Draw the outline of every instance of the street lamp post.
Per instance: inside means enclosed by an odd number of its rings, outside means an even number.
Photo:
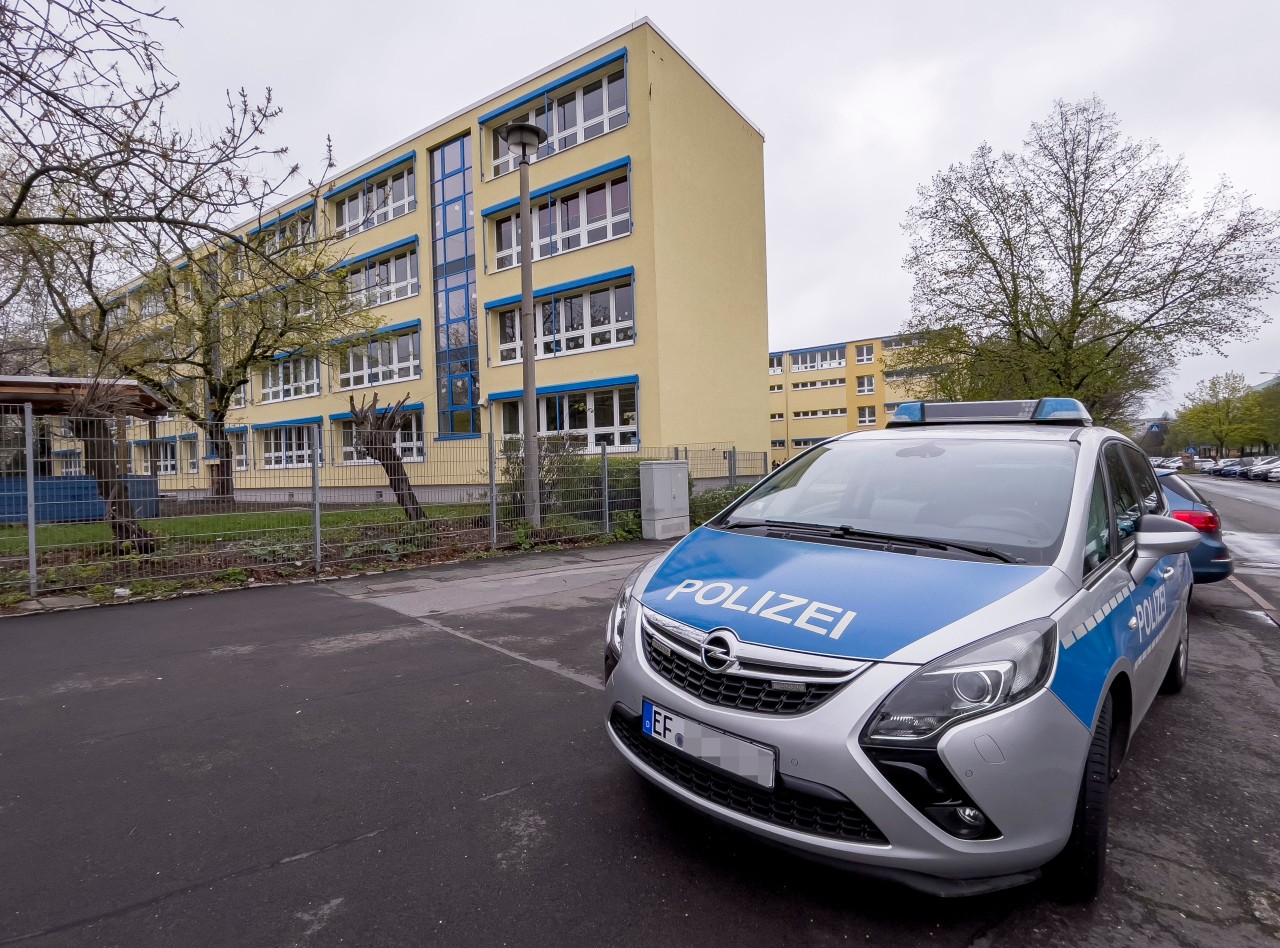
[[[532,270],[532,239],[533,227],[530,196],[529,165],[538,148],[547,140],[546,132],[534,124],[516,121],[499,128],[497,133],[519,163],[520,203],[521,333],[523,378],[522,417],[523,421],[525,518],[532,527],[541,527],[540,500],[540,455],[538,439],[536,382],[535,377],[535,323]]]

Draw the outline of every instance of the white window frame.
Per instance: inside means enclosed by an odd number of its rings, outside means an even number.
[[[871,344],[860,344],[855,347],[856,364],[870,364],[874,363],[874,346]]]
[[[268,252],[305,246],[309,241],[314,241],[316,234],[314,213],[307,212],[294,215],[289,220],[271,227],[258,236],[262,239]]]
[[[416,296],[420,291],[418,248],[413,246],[361,263],[348,274],[349,293],[358,298],[363,295],[364,306],[372,307]]]
[[[396,449],[402,461],[411,462],[420,462],[425,460],[425,442],[422,411],[403,411],[400,416],[401,426],[396,429]],[[356,429],[354,420],[347,420],[340,423],[339,431],[340,463],[346,465],[378,464],[375,459],[369,457],[362,448],[356,445]]]
[[[314,425],[284,425],[260,430],[261,437],[263,468],[280,469],[310,467],[312,463],[313,436],[315,432]]]
[[[540,436],[564,435],[585,437],[587,448],[598,449],[604,437],[612,438],[612,442],[605,442],[611,452],[637,451],[640,445],[638,423],[639,406],[637,386],[623,386],[616,388],[563,393],[539,398],[537,412]],[[568,399],[584,400],[587,423],[586,428],[568,428],[552,429],[547,422],[548,406],[552,400],[564,400],[565,411],[558,413],[568,421]],[[505,402],[503,414],[503,432],[506,437],[523,436],[523,412],[519,410],[519,402]],[[597,399],[611,396],[614,415],[613,424],[596,424]],[[627,413],[623,409],[623,393],[626,393],[633,408],[630,421],[625,420]],[[508,424],[509,420],[515,420],[514,432]],[[514,411],[507,411],[506,405],[514,405]]]
[[[807,418],[834,417],[843,417],[847,416],[847,408],[833,408],[831,409],[801,410],[793,412],[793,417],[798,419]]]
[[[161,317],[166,311],[165,299],[161,293],[152,291],[142,293],[139,304],[139,314],[141,318],[147,319]]]
[[[199,443],[197,438],[182,438],[178,440],[181,448],[179,454],[183,457],[185,472],[189,474],[199,473]]]
[[[400,380],[422,378],[421,329],[414,330],[378,337],[339,350],[335,355],[335,365],[338,371],[338,389],[348,390]],[[402,340],[407,341],[407,352],[403,351]]]
[[[156,473],[160,476],[170,476],[178,474],[178,456],[176,440],[160,440],[158,444],[158,450],[156,454]]]
[[[797,390],[832,387],[842,387],[846,385],[846,380],[842,378],[836,379],[808,380],[792,383],[793,390]]]
[[[80,451],[72,451],[61,456],[62,466],[62,476],[82,476],[84,473],[83,456]]]
[[[246,407],[247,403],[247,383],[240,383],[232,394],[228,404],[228,409],[242,409]]]
[[[876,406],[860,406],[858,409],[858,426],[863,427],[875,426],[877,423],[876,410]]]
[[[343,192],[333,199],[335,224],[338,237],[349,237],[413,212],[417,209],[415,161],[409,161],[390,170],[383,176]],[[403,186],[399,198],[395,195],[397,183]]]
[[[539,260],[628,236],[631,232],[631,177],[629,169],[626,173],[592,181],[574,191],[553,195],[548,201],[537,204],[531,210],[535,222],[532,243],[534,260]],[[512,268],[520,263],[520,214],[514,213],[496,219],[492,222],[495,272]],[[604,189],[605,211],[603,216],[593,220],[587,218],[588,195],[600,189]],[[625,184],[626,208],[619,208],[614,187],[620,184]],[[509,224],[510,246],[504,246],[502,239],[504,227]],[[572,206],[577,208],[576,218],[572,216]]]
[[[540,160],[625,126],[629,120],[627,71],[624,67],[597,74],[571,90],[560,90],[547,96],[528,110],[507,116],[501,124],[519,121],[537,125],[548,133],[548,140],[538,151],[533,161]],[[518,166],[497,131],[498,125],[489,131],[491,138],[491,170],[494,178],[515,170]],[[583,119],[585,90],[598,82],[602,84],[603,112],[589,121]],[[572,123],[565,120],[561,104],[572,97],[574,101],[574,119]]]
[[[876,393],[875,375],[856,376],[856,394],[861,395],[871,395]]]
[[[236,471],[247,471],[249,467],[248,460],[248,431],[243,431],[231,432],[226,435],[231,452],[233,468]]]
[[[260,401],[264,403],[284,401],[320,395],[320,381],[319,358],[315,356],[295,356],[276,360],[262,369],[260,374],[261,382]]]
[[[785,439],[771,439],[771,450],[785,450],[787,443]]]
[[[784,355],[769,355],[769,375],[783,374],[783,369]]]
[[[772,422],[781,421],[785,420],[785,413],[781,412],[774,412],[770,414],[770,421]]]
[[[635,304],[634,285],[629,279],[617,283],[588,287],[581,291],[535,301],[535,359],[543,359],[635,345]],[[523,357],[520,312],[518,307],[497,312],[498,364],[518,363]],[[578,328],[568,329],[568,314],[575,301],[581,318]],[[630,290],[630,312],[622,319],[623,304],[619,304],[619,290]],[[607,312],[592,308],[597,298],[607,295]]]
[[[791,358],[791,372],[797,372],[814,371],[822,369],[845,367],[846,363],[845,346],[837,346],[800,353],[792,353]]]
[[[769,389],[770,393],[779,393],[783,391],[783,386],[780,384],[776,385],[770,385]]]

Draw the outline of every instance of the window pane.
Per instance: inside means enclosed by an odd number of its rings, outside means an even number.
[[[563,131],[577,126],[577,105],[576,92],[560,98],[557,102],[557,131]]]
[[[612,111],[626,106],[626,85],[624,73],[619,71],[608,78],[608,110]]]
[[[586,214],[588,224],[606,220],[607,215],[606,185],[599,185],[586,191]]]
[[[616,321],[621,322],[630,322],[633,318],[633,285],[627,284],[614,289],[614,298]]]
[[[594,397],[594,423],[597,428],[614,426],[616,422],[614,411],[615,403],[613,391],[596,393]]]
[[[617,216],[627,212],[629,208],[629,180],[624,178],[614,181],[611,186],[612,215]]]
[[[582,109],[584,122],[588,122],[601,116],[604,111],[604,93],[602,81],[597,81],[587,85],[583,90]]]

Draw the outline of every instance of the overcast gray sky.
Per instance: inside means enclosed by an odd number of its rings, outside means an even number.
[[[225,88],[272,89],[285,111],[271,133],[312,176],[321,173],[324,137],[330,135],[343,168],[645,15],[650,17],[765,134],[771,348],[790,348],[895,332],[907,315],[910,284],[900,264],[907,244],[899,225],[918,185],[986,140],[999,149],[1017,149],[1030,123],[1047,115],[1053,100],[1100,95],[1131,136],[1156,140],[1171,155],[1183,155],[1200,190],[1224,175],[1266,207],[1280,208],[1280,4],[1272,0],[1065,2],[918,0],[909,3],[719,2],[656,0],[646,4],[553,0],[539,3],[378,0],[357,4],[324,0],[176,0],[167,9],[183,21],[183,31],[161,32],[171,67],[185,86],[179,108],[188,121],[216,124]],[[1152,410],[1173,409],[1199,379],[1233,369],[1261,382],[1263,371],[1280,371],[1279,320],[1261,328],[1254,341],[1183,362]],[[1280,316],[1280,297],[1266,307]]]

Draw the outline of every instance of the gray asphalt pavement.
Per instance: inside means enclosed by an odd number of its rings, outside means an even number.
[[[64,946],[591,945],[1275,945],[1280,931],[1280,795],[1273,749],[1280,734],[1280,654],[1276,629],[1229,583],[1196,590],[1192,677],[1185,694],[1160,700],[1138,736],[1117,789],[1108,890],[1091,906],[1062,907],[1041,885],[968,901],[940,901],[803,862],[706,820],[652,790],[622,763],[604,735],[600,687],[602,622],[622,577],[661,546],[631,545],[480,561],[315,586],[291,586],[0,621],[0,945]]]

